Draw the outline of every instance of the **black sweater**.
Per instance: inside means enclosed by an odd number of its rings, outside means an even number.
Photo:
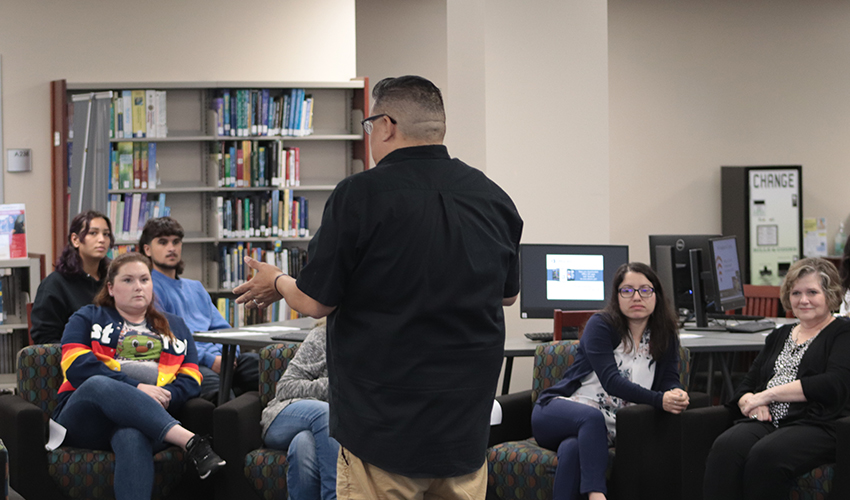
[[[39,285],[33,305],[31,317],[32,323],[31,336],[34,344],[56,343],[60,342],[67,321],[77,310],[91,303],[103,284],[103,280],[97,281],[88,274],[64,275],[58,272],[53,272]]]
[[[801,383],[807,402],[791,403],[787,416],[780,422],[780,426],[800,422],[830,426],[832,421],[850,414],[850,320],[840,316],[821,331],[813,341],[800,361],[797,376]],[[757,393],[765,389],[768,382],[773,377],[775,362],[795,324],[790,324],[777,328],[767,337],[765,346],[758,356],[727,407],[739,414],[737,403],[741,396],[749,392]]]

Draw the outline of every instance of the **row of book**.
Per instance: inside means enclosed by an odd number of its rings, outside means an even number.
[[[248,326],[299,318],[301,315],[292,309],[282,300],[277,302],[265,309],[261,310],[245,308],[243,304],[236,304],[236,300],[231,298],[219,297],[215,302],[217,308],[227,322],[234,328],[240,328]]]
[[[115,144],[111,152],[110,160],[111,164],[109,179],[109,189],[153,189],[159,184],[157,157],[157,144],[153,142],[120,142]]]
[[[121,244],[112,246],[107,253],[107,258],[113,259],[124,253],[133,252],[137,251],[137,244]]]
[[[296,247],[283,249],[281,242],[275,242],[272,248],[261,245],[253,245],[249,242],[223,246],[220,261],[220,286],[224,289],[231,289],[243,283],[253,275],[253,271],[244,262],[244,256],[248,255],[255,259],[274,265],[297,280],[299,273],[307,261],[307,250]],[[215,302],[221,314],[234,328],[298,318],[300,314],[290,308],[285,301],[279,301],[260,311],[247,309],[242,305],[235,304],[235,298],[219,297]]]
[[[219,275],[219,287],[228,291],[244,283],[253,276],[253,271],[244,261],[244,256],[249,256],[256,260],[274,265],[290,276],[297,278],[301,270],[307,261],[307,250],[297,247],[285,248],[279,240],[273,244],[253,244],[249,242],[237,242],[220,246]]]
[[[304,136],[312,134],[313,98],[311,94],[306,94],[305,89],[292,89],[280,91],[267,89],[223,89],[212,101],[212,107],[216,115],[216,131],[219,136],[247,137],[252,136]],[[271,92],[282,92],[276,96]]]
[[[166,91],[150,90],[124,90],[115,92],[110,107],[110,138],[122,139],[167,137],[168,133],[167,120]]]
[[[109,195],[108,210],[110,219],[113,224],[113,232],[116,239],[125,241],[137,239],[141,236],[141,231],[148,219],[170,215],[170,207],[165,205],[166,193],[159,193],[155,199],[152,195],[149,200],[148,193],[134,193],[125,195],[119,194]]]
[[[218,183],[219,187],[275,187],[300,186],[300,147],[285,147],[279,142],[262,142],[256,141],[224,141],[220,143],[214,143],[212,155],[219,169]]]
[[[17,304],[18,300],[15,294],[22,293],[22,285],[19,274],[14,273],[12,268],[0,268],[0,323],[5,323],[8,318],[16,318],[16,322],[21,322]]]
[[[216,196],[216,206],[217,238],[284,237],[309,237],[308,199],[301,196],[294,196],[292,189],[283,189],[249,195]]]
[[[26,330],[22,329],[0,334],[0,373],[15,373],[17,369],[17,354],[27,343]]]

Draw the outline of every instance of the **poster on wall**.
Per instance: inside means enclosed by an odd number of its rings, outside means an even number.
[[[800,257],[800,172],[797,168],[749,169],[749,173],[750,261],[750,284],[779,286],[791,264]]]

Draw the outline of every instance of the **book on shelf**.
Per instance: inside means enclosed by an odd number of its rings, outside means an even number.
[[[149,189],[155,189],[158,185],[159,182],[158,177],[157,154],[157,146],[155,142],[148,142],[148,172],[147,181]]]
[[[27,253],[25,204],[0,204],[0,259],[27,258]]]
[[[133,182],[132,187],[135,189],[141,189],[141,149],[140,147],[141,143],[134,142],[132,143],[133,151]]]
[[[133,167],[133,142],[117,142],[118,160],[119,189],[131,189],[133,186],[133,176],[134,172]]]
[[[128,139],[133,138],[133,126],[132,111],[133,107],[132,90],[125,90],[121,92],[123,107],[123,138]]]
[[[146,137],[146,121],[145,98],[145,90],[131,90],[132,106],[132,112],[133,134],[133,138],[142,138]]]
[[[211,101],[211,107],[215,114],[215,131],[220,136],[242,137],[259,136],[306,136],[313,133],[312,124],[313,98],[311,94],[306,94],[305,89],[222,89]]]
[[[155,90],[145,90],[145,124],[146,132],[145,137],[158,137],[156,127],[157,126],[155,113],[155,109],[157,101],[156,92]]]

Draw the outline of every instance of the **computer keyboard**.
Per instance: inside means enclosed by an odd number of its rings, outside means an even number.
[[[761,320],[765,319],[765,316],[734,314],[729,315],[724,313],[710,312],[706,314],[707,318],[716,319],[730,320],[745,321],[754,321]]]
[[[771,321],[755,321],[751,322],[740,323],[733,325],[727,325],[726,328],[730,333],[755,333],[770,330],[776,327],[775,323]]]
[[[536,332],[532,333],[526,333],[524,334],[529,340],[536,341],[548,342],[553,340],[553,332]]]

